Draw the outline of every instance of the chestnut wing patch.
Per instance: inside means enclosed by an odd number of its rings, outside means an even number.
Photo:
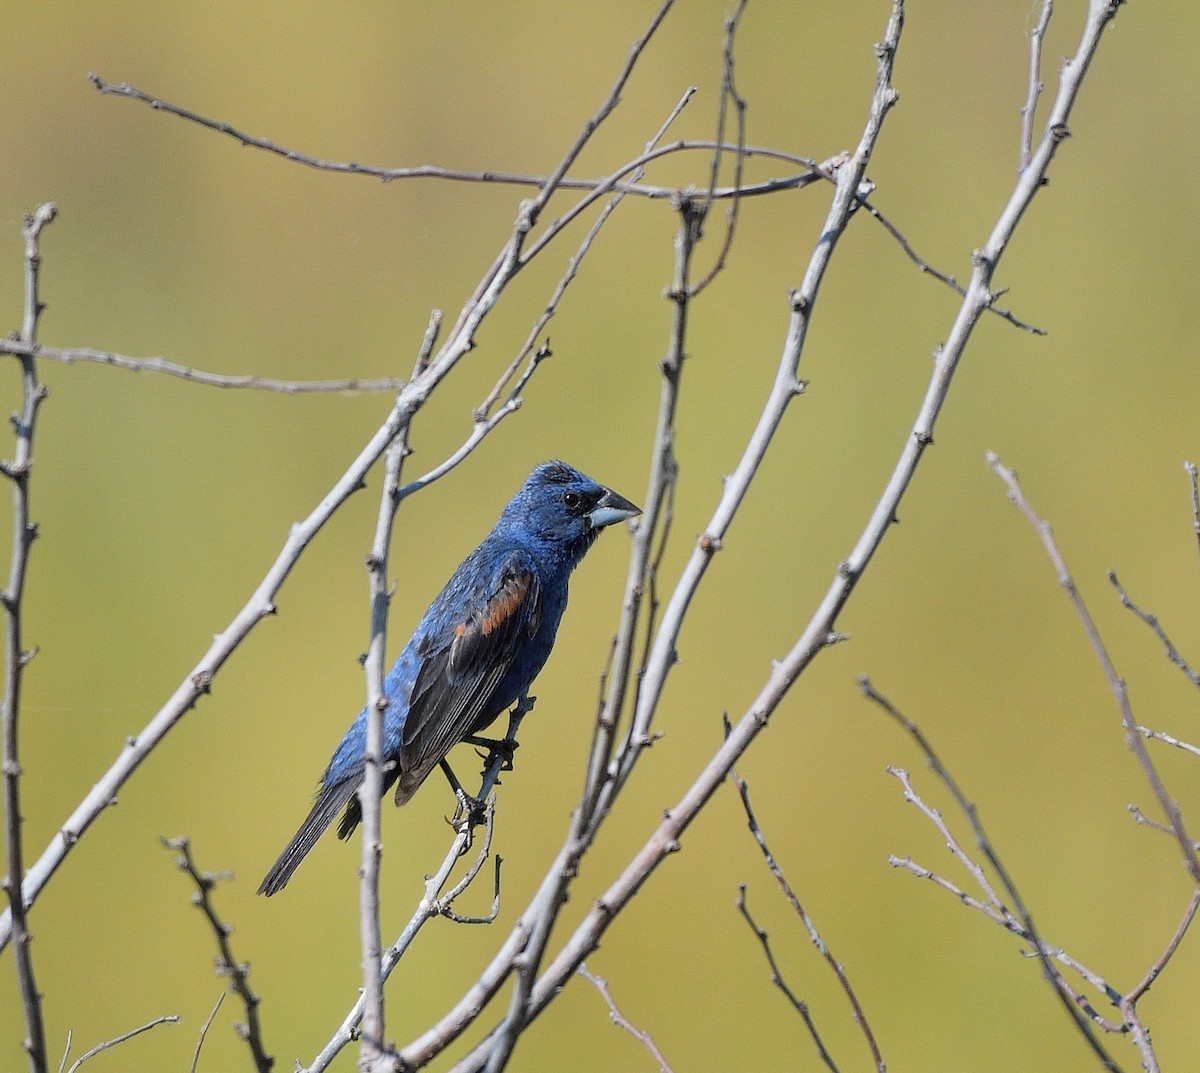
[[[494,690],[519,657],[521,648],[537,631],[541,613],[541,589],[535,575],[526,565],[511,562],[500,574],[499,585],[482,606],[453,627],[453,637],[448,645],[440,646],[422,662],[412,691],[402,740],[401,763],[406,783],[419,782],[470,732],[479,718],[500,713],[487,710],[495,703]]]

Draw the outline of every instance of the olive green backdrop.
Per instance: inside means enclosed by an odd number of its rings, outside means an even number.
[[[1198,661],[1200,568],[1182,460],[1200,458],[1196,210],[1200,147],[1199,19],[1192,2],[1139,2],[1123,8],[1086,83],[1068,141],[998,275],[1008,305],[1050,334],[1039,339],[985,317],[901,517],[839,623],[853,639],[824,654],[798,684],[742,765],[772,846],[858,990],[891,1070],[1094,1070],[1096,1064],[1013,937],[888,863],[902,853],[966,882],[884,767],[898,763],[952,816],[908,740],[856,692],[863,671],[925,728],[974,799],[1047,938],[1126,990],[1168,942],[1189,888],[1170,840],[1132,823],[1125,804],[1154,802],[1121,738],[1118,712],[1042,550],[982,458],[996,449],[1052,523],[1145,722],[1196,741],[1198,696],[1105,582],[1110,566]],[[406,375],[432,307],[454,313],[508,233],[522,189],[322,175],[90,88],[89,69],[295,148],[333,159],[548,172],[602,98],[651,10],[647,4],[27,4],[6,0],[0,111],[0,328],[19,326],[21,213],[52,198],[62,214],[45,236],[43,341],[164,357],[213,371],[301,378]],[[308,551],[265,622],[72,854],[30,916],[54,1061],[72,1030],[76,1053],[163,1013],[182,1018],[93,1061],[94,1070],[187,1070],[198,1030],[220,992],[208,933],[158,836],[190,835],[202,866],[237,874],[216,896],[261,997],[266,1044],[282,1071],[314,1055],[357,995],[356,847],[323,842],[280,898],[255,898],[256,882],[300,819],[328,753],[361,702],[368,613],[364,559],[377,506],[377,473]],[[147,373],[42,364],[51,393],[39,425],[27,637],[42,649],[29,670],[22,728],[29,860],[257,585],[293,522],[311,509],[384,416],[389,397],[301,397],[218,391]],[[957,302],[864,216],[838,249],[801,366],[810,392],[796,403],[687,621],[653,749],[580,878],[568,921],[609,881],[719,740],[721,711],[739,714],[804,624],[866,518],[902,445]],[[390,573],[398,580],[389,655],[534,462],[560,456],[640,500],[669,321],[672,215],[664,204],[628,201],[609,225],[549,329],[555,354],[525,392],[525,407],[454,475],[402,507]],[[651,1032],[675,1069],[818,1070],[818,1057],[734,907],[739,882],[845,1071],[870,1065],[836,984],[778,894],[726,789],[590,960],[632,1022]],[[895,79],[901,95],[870,169],[880,205],[931,263],[964,278],[1014,180],[1030,28],[1039,4],[911,3]],[[445,1010],[483,966],[553,856],[581,781],[599,673],[618,607],[628,541],[610,532],[577,576],[572,605],[499,804],[505,897],[493,929],[432,924],[387,988],[389,1036],[405,1042]],[[728,270],[695,306],[677,441],[682,468],[668,581],[704,524],[761,406],[828,190],[817,187],[747,203]],[[858,142],[888,8],[883,0],[750,6],[738,38],[738,85],[749,101],[750,141],[822,158]],[[602,174],[637,153],[689,83],[701,87],[674,134],[705,137],[714,129],[724,3],[685,2],[672,13],[577,174]],[[415,467],[434,465],[470,431],[470,413],[530,329],[581,231],[519,278],[469,357],[414,425]],[[514,1070],[650,1070],[651,1058],[609,1022],[599,994],[578,979],[522,1041]],[[447,842],[448,793],[433,783],[407,810],[385,809],[384,935],[396,935]],[[1142,1008],[1167,1069],[1196,1069],[1200,947],[1189,939]],[[0,1069],[23,1069],[19,1003],[9,954],[0,957]],[[207,1038],[201,1070],[249,1069],[231,998]],[[1160,746],[1154,752],[1194,828],[1200,829],[1198,763]],[[1060,0],[1046,50],[1047,89],[1077,40],[1084,4]],[[666,162],[651,180],[703,183],[706,158]],[[18,405],[13,363],[0,376],[0,406]],[[1126,1041],[1108,1040],[1126,1070],[1139,1064]]]

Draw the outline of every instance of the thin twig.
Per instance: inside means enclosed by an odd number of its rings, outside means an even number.
[[[895,707],[888,698],[876,691],[867,677],[863,676],[858,680],[862,693],[902,727],[920,749],[930,769],[948,790],[970,825],[978,848],[1000,881],[1013,908],[1009,910],[987,886],[983,887],[996,910],[1017,920],[1021,929],[1019,933],[1033,948],[1045,978],[1093,1052],[1107,1070],[1119,1070],[1119,1066],[1107,1053],[1088,1022],[1086,1012],[1082,1013],[1073,999],[1074,991],[1067,987],[1052,962],[1051,955],[1034,922],[1032,914],[1018,890],[1012,877],[985,831],[974,803],[970,801],[919,727]],[[905,775],[901,781],[905,783],[906,798],[917,804],[920,800],[912,790]],[[920,806],[929,816],[932,812],[921,801]],[[945,835],[948,830],[939,824],[939,831]],[[972,874],[978,878],[979,870],[972,868]]]
[[[965,297],[966,291],[957,281],[955,277],[944,273],[930,264],[921,257],[898,227],[865,198],[860,198],[859,205],[887,231],[900,246],[905,255],[924,273],[943,283],[961,297]],[[987,307],[987,311],[1000,317],[1022,331],[1039,336],[1045,336],[1047,331],[1019,319],[1010,311],[991,302]]]
[[[1047,522],[1037,515],[1022,492],[1014,472],[1003,465],[994,452],[987,452],[987,462],[1008,488],[1008,496],[1035,529],[1055,570],[1060,584],[1069,596],[1118,706],[1127,744],[1137,759],[1175,835],[1184,858],[1184,862],[1194,882],[1200,884],[1200,861],[1194,847],[1194,841],[1187,833],[1179,807],[1169,794],[1145,746],[1130,704],[1126,686],[1112,662],[1097,628],[1068,569]]]
[[[2,881],[10,909],[15,951],[14,962],[25,1022],[25,1037],[22,1042],[32,1073],[46,1073],[47,1057],[41,996],[37,986],[22,891],[25,870],[20,787],[19,728],[21,695],[25,669],[35,652],[24,648],[22,611],[30,550],[38,530],[30,515],[30,477],[33,464],[33,446],[38,410],[47,393],[38,376],[36,359],[28,353],[20,357],[22,392],[21,409],[11,417],[16,436],[12,460],[4,462],[0,470],[10,481],[12,490],[13,533],[9,575],[6,588],[0,592],[0,602],[5,614],[5,677],[2,714],[0,765],[3,781],[5,840],[8,865]],[[23,229],[25,289],[21,341],[31,346],[35,345],[39,319],[44,307],[40,297],[41,233],[56,217],[57,209],[47,202],[25,217]]]
[[[1200,907],[1200,884],[1193,889],[1187,906],[1175,931],[1160,956],[1148,969],[1141,979],[1129,992],[1122,996],[1119,1005],[1128,1022],[1135,1021],[1134,1009],[1138,1001],[1149,991],[1181,944]]]
[[[1184,467],[1190,483],[1194,533],[1197,539],[1198,545],[1200,545],[1200,485],[1198,485],[1198,473],[1197,466],[1189,461],[1184,461]]]
[[[962,904],[981,913],[994,923],[1023,938],[1027,937],[1023,925],[1012,914],[970,894],[948,879],[915,861],[911,857],[892,854],[888,858],[889,865],[909,872],[919,879],[923,879],[944,890]],[[916,805],[925,813],[924,804],[908,782],[908,771],[888,765],[887,772],[900,780],[905,789],[905,799]]]
[[[1109,570],[1108,579],[1116,590],[1121,604],[1129,610],[1152,630],[1163,645],[1168,660],[1179,668],[1194,686],[1200,687],[1200,672],[1195,671],[1182,656],[1163,629],[1157,617],[1151,613],[1142,610],[1132,602],[1114,571]]]
[[[1022,171],[1029,165],[1032,155],[1034,124],[1037,102],[1044,88],[1041,78],[1041,62],[1043,41],[1053,12],[1053,0],[1043,0],[1043,6],[1039,20],[1030,34],[1030,50],[1028,88],[1026,100],[1021,110],[1021,138],[1019,158],[1019,167]]]
[[[189,1073],[197,1073],[200,1055],[208,1033],[225,998],[226,993],[223,989],[219,994],[212,1010],[201,1026],[190,1066]]]
[[[92,363],[138,372],[159,373],[180,378],[201,385],[229,389],[249,389],[290,395],[320,393],[338,394],[383,393],[398,391],[406,382],[395,378],[300,381],[274,379],[250,375],[224,375],[184,366],[160,357],[136,358],[92,348],[59,348],[12,338],[0,340],[0,352],[13,355],[38,357],[64,364]]]
[[[1170,826],[1146,816],[1136,804],[1130,803],[1125,807],[1137,825],[1146,826],[1158,832],[1174,838],[1174,831]],[[1200,851],[1200,843],[1195,847]]]
[[[963,905],[981,913],[990,920],[1028,943],[1033,943],[1024,922],[1002,907],[998,908],[969,894],[949,880],[906,857],[890,855],[888,861],[891,866],[906,870],[918,878],[927,880],[950,894]],[[1043,942],[1040,951],[1036,949],[1021,952],[1035,958],[1044,956],[1072,968],[1114,1003],[1120,997],[1102,978],[1061,950]],[[1054,984],[1073,1007],[1077,1007],[1089,1019],[1107,1033],[1123,1031],[1122,1025],[1103,1017],[1084,994],[1072,986],[1061,974],[1054,971]],[[926,804],[913,787],[908,772],[889,765],[888,772],[898,779],[904,788],[904,797],[928,817],[937,812]],[[938,830],[954,845],[950,847],[957,857],[965,856],[965,852],[951,833],[946,836],[943,827]]]
[[[663,458],[662,480],[664,485],[662,493],[661,523],[658,527],[656,542],[644,570],[645,610],[644,638],[640,654],[632,704],[636,708],[640,686],[650,654],[656,632],[662,602],[660,580],[665,557],[669,544],[675,517],[674,509],[679,477],[678,464],[673,452],[673,437],[668,441],[672,452]],[[667,429],[673,433],[673,425]],[[669,419],[675,420],[672,412]]]
[[[178,1023],[181,1018],[177,1015],[169,1015],[156,1018],[150,1022],[94,1047],[83,1055],[71,1065],[67,1073],[76,1073],[83,1063],[103,1052],[129,1040],[160,1025]]]
[[[1144,738],[1159,741],[1200,757],[1200,748],[1162,731],[1156,731],[1141,725],[1137,725],[1134,730]]]
[[[729,776],[738,792],[746,816],[749,829],[781,891],[803,924],[813,945],[831,968],[849,1003],[853,1019],[862,1032],[871,1054],[875,1070],[879,1073],[886,1073],[886,1065],[862,1006],[844,969],[818,931],[814,922],[800,901],[769,846],[750,801],[748,786],[734,768]],[[744,883],[741,887],[741,900],[744,901],[745,889]],[[726,732],[730,728],[726,719]]]
[[[606,692],[595,723],[581,803],[576,813],[576,823],[582,829],[593,826],[600,816],[597,806],[602,789],[613,774],[610,770],[617,727],[628,693],[640,609],[647,592],[654,606],[653,576],[647,576],[657,531],[660,549],[665,547],[670,528],[672,499],[678,468],[674,452],[674,426],[684,359],[687,318],[690,296],[687,284],[700,223],[690,199],[680,199],[677,204],[680,217],[675,244],[674,271],[669,294],[673,299],[670,334],[666,353],[659,365],[661,376],[659,404],[647,490],[642,500],[643,514],[632,526],[633,539],[623,596],[621,616],[610,657]]]
[[[640,666],[644,672],[655,627],[658,608],[657,569],[662,560],[670,534],[675,491],[679,477],[679,464],[675,449],[675,424],[686,357],[690,309],[695,292],[690,280],[695,249],[701,237],[706,209],[701,201],[682,197],[678,205],[679,223],[676,235],[673,281],[667,295],[673,304],[668,348],[658,367],[661,374],[659,405],[645,513],[638,523],[636,545],[627,582],[638,584],[638,600],[647,596],[646,638]],[[592,834],[607,811],[603,801],[619,791],[637,756],[654,741],[650,733],[637,733],[632,723],[614,751],[615,728],[625,696],[636,623],[637,601],[627,605],[628,629],[622,621],[622,638],[618,646],[618,669],[612,680],[614,690],[598,724],[590,762],[589,787],[578,818]],[[634,708],[638,704],[644,674],[639,671],[634,687]],[[602,770],[606,774],[603,786],[599,780]]]
[[[608,986],[607,980],[591,973],[584,962],[578,969],[578,973],[595,987],[608,1007],[610,1022],[629,1033],[648,1051],[657,1064],[661,1073],[673,1073],[672,1069],[665,1059],[649,1032],[638,1028],[628,1021],[617,1005]]]
[[[957,840],[945,819],[939,811],[925,804],[912,787],[908,772],[904,769],[889,765],[887,771],[901,782],[905,792],[905,800],[917,807],[936,828],[944,840],[947,848],[971,876],[986,898],[994,919],[1010,930],[1022,935],[1028,934],[1024,923],[1016,918],[996,892],[983,867],[976,863]],[[915,738],[923,749],[929,747],[918,727],[893,708],[887,700],[875,692],[865,678],[860,680],[864,694],[879,704]],[[936,757],[929,761],[930,766],[944,782],[946,776]],[[974,814],[974,804],[959,802],[960,807],[969,807]]]
[[[532,327],[524,343],[508,367],[476,410],[476,421],[486,416],[522,362],[531,353],[538,337],[555,313],[566,289],[576,277],[581,261],[590,249],[599,232],[626,195],[627,191],[619,189],[602,209],[568,262],[567,270],[559,281],[548,303]],[[659,129],[646,145],[644,151],[651,151],[685,107],[695,92],[695,87],[688,88]],[[633,172],[632,179],[636,183],[644,173],[644,167]],[[549,355],[548,341],[532,360],[539,361],[543,350]]]
[[[408,167],[385,167],[350,161],[330,161],[284,147],[268,139],[250,135],[223,121],[215,120],[146,93],[126,83],[113,84],[90,72],[87,78],[99,92],[132,100],[230,137],[245,147],[259,149],[292,162],[323,171],[368,176],[387,182],[409,179],[433,179],[460,182],[544,187],[549,176],[507,172],[493,169],[472,171],[431,165]],[[714,190],[713,197],[718,200],[772,194],[782,190],[806,186],[820,177],[810,169],[800,174],[771,179],[741,188],[733,186]],[[678,194],[678,188],[631,182],[605,188],[654,200],[668,200]],[[799,165],[807,169],[816,168],[811,159],[766,146],[746,146],[744,152],[747,157],[761,157]],[[563,175],[555,185],[562,189],[593,190],[609,181],[603,178],[582,178]],[[666,152],[711,152],[715,146],[708,140],[679,140],[667,147]],[[736,151],[736,146],[724,146],[726,151]]]
[[[723,48],[723,72],[715,142],[722,147],[725,141],[724,131],[728,109],[731,101],[735,112],[737,136],[734,158],[734,191],[740,191],[744,176],[747,103],[737,90],[734,75],[735,58],[734,51],[735,34],[746,9],[747,0],[739,0],[734,13],[725,19],[725,36]],[[720,248],[711,268],[691,289],[692,297],[698,296],[717,276],[723,269],[734,240],[741,201],[740,194],[735,193],[727,210],[725,234]],[[713,152],[710,180],[701,215],[706,220],[715,198],[723,150],[719,148]]]
[[[249,981],[250,969],[247,963],[238,962],[233,953],[229,937],[233,929],[220,918],[212,901],[211,894],[219,879],[229,877],[201,871],[196,867],[188,838],[163,838],[163,845],[177,853],[175,861],[178,868],[189,876],[197,889],[192,902],[202,911],[218,946],[217,973],[229,978],[231,987],[241,1000],[246,1012],[247,1024],[237,1026],[239,1034],[248,1043],[257,1073],[270,1073],[275,1060],[265,1052],[258,1009],[261,1001],[251,987]]]
[[[475,862],[455,887],[438,901],[437,909],[440,914],[454,923],[471,925],[492,924],[498,916],[501,897],[501,874],[503,858],[496,856],[494,866],[493,900],[490,911],[483,915],[461,915],[451,908],[454,902],[479,873],[489,856],[494,829],[495,794],[487,800],[485,815],[485,837]]]
[[[748,924],[761,946],[772,974],[772,982],[785,996],[800,1016],[816,1046],[819,1057],[832,1073],[838,1073],[838,1067],[820,1035],[807,1004],[794,993],[782,976],[770,942],[768,933],[757,924],[750,912],[746,900],[746,884],[739,884],[739,892],[736,907]]]
[[[482,416],[478,410],[474,413],[472,431],[457,451],[427,472],[396,490],[395,494],[397,501],[401,501],[444,476],[458,465],[507,417],[518,410],[523,404],[522,393],[541,363],[553,355],[547,342],[532,356],[502,406],[488,416]]]

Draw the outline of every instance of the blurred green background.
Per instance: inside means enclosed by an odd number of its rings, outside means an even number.
[[[1198,697],[1104,580],[1110,566],[1198,661],[1200,566],[1181,461],[1200,457],[1196,212],[1200,117],[1197,9],[1182,0],[1123,8],[1089,77],[1067,142],[996,278],[1017,315],[1050,330],[1038,339],[989,317],[979,327],[901,518],[839,623],[853,640],[825,653],[794,689],[741,767],[774,850],[857,989],[891,1070],[1093,1070],[1097,1064],[1010,935],[886,862],[896,852],[967,882],[884,766],[910,767],[928,798],[958,820],[907,739],[857,693],[862,671],[924,727],[973,799],[1048,940],[1127,990],[1168,942],[1190,889],[1170,840],[1131,823],[1127,802],[1155,811],[1092,653],[1036,539],[982,459],[996,449],[1054,528],[1145,723],[1196,741]],[[549,172],[601,99],[652,9],[646,4],[30,4],[0,3],[9,47],[0,108],[0,292],[6,330],[21,320],[21,213],[52,198],[62,213],[45,239],[43,342],[153,355],[218,372],[297,378],[406,375],[432,307],[454,314],[504,240],[523,189],[319,174],[90,88],[89,69],[316,156],[376,163]],[[379,474],[313,543],[264,623],[76,849],[31,913],[53,1060],[73,1031],[76,1053],[164,1013],[183,1019],[94,1060],[89,1069],[183,1070],[223,983],[212,972],[212,940],[158,836],[190,835],[201,866],[237,874],[216,896],[261,997],[266,1045],[283,1071],[319,1050],[358,993],[356,847],[323,841],[281,898],[256,899],[256,882],[300,820],[329,751],[360,704],[368,615],[365,573]],[[50,393],[39,428],[26,637],[42,649],[29,671],[22,727],[27,851],[31,862],[122,746],[146,722],[259,582],[293,522],[309,512],[384,417],[389,398],[225,393],[157,375],[42,363]],[[722,710],[738,716],[800,630],[859,532],[899,452],[958,302],[864,216],[844,239],[825,285],[802,367],[810,389],[795,405],[689,616],[653,749],[583,871],[564,921],[579,919],[719,741]],[[665,204],[629,200],[605,230],[549,330],[555,354],[525,392],[525,407],[451,477],[404,505],[397,526],[390,654],[535,461],[562,456],[640,501],[667,334],[674,218]],[[870,1065],[835,982],[775,889],[727,788],[590,959],[631,1021],[650,1032],[675,1069],[817,1070],[820,1062],[734,906],[739,882],[844,1071]],[[878,204],[934,265],[963,278],[1014,182],[1033,2],[964,3],[911,3],[895,79],[901,95],[870,169]],[[388,986],[388,1035],[404,1043],[442,1013],[482,968],[554,855],[580,785],[599,673],[618,609],[628,541],[614,532],[588,558],[501,802],[497,848],[506,860],[501,920],[491,929],[432,924]],[[746,202],[729,268],[694,307],[678,434],[681,475],[668,584],[704,526],[764,399],[828,188]],[[749,140],[822,159],[858,142],[888,4],[853,0],[813,5],[751,4],[738,37],[738,85],[749,102]],[[576,173],[601,175],[637,153],[689,84],[700,88],[673,133],[706,138],[714,128],[725,3],[686,2],[673,11]],[[413,473],[436,463],[470,431],[470,413],[523,340],[579,239],[578,229],[519,279],[413,429]],[[578,980],[523,1039],[514,1070],[650,1070],[650,1057],[614,1026],[592,986]],[[401,814],[385,809],[385,940],[397,934],[447,843],[448,794],[434,784]],[[1166,1069],[1196,1069],[1200,947],[1192,937],[1141,1007]],[[9,953],[0,958],[0,1069],[24,1068],[18,997]],[[207,1038],[200,1069],[249,1069],[230,999]],[[1153,751],[1194,829],[1200,830],[1197,763],[1161,746]],[[1046,47],[1046,88],[1076,44],[1085,4],[1060,0]],[[663,184],[704,183],[708,159],[673,157],[648,177]],[[0,388],[15,409],[18,379],[7,361]],[[1127,1070],[1139,1059],[1120,1038],[1106,1041]],[[719,213],[698,262],[715,256]]]

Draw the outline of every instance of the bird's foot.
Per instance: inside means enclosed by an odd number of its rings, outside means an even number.
[[[484,772],[488,769],[498,756],[502,759],[501,771],[513,771],[513,758],[520,743],[512,738],[495,739],[473,735],[466,737],[464,741],[477,747],[478,751],[486,748],[487,752],[477,752],[484,761]]]
[[[457,802],[454,814],[448,821],[458,834],[466,833],[467,841],[464,852],[470,847],[471,833],[474,828],[484,823],[486,819],[486,803],[482,800],[471,796],[459,786],[455,791]]]

